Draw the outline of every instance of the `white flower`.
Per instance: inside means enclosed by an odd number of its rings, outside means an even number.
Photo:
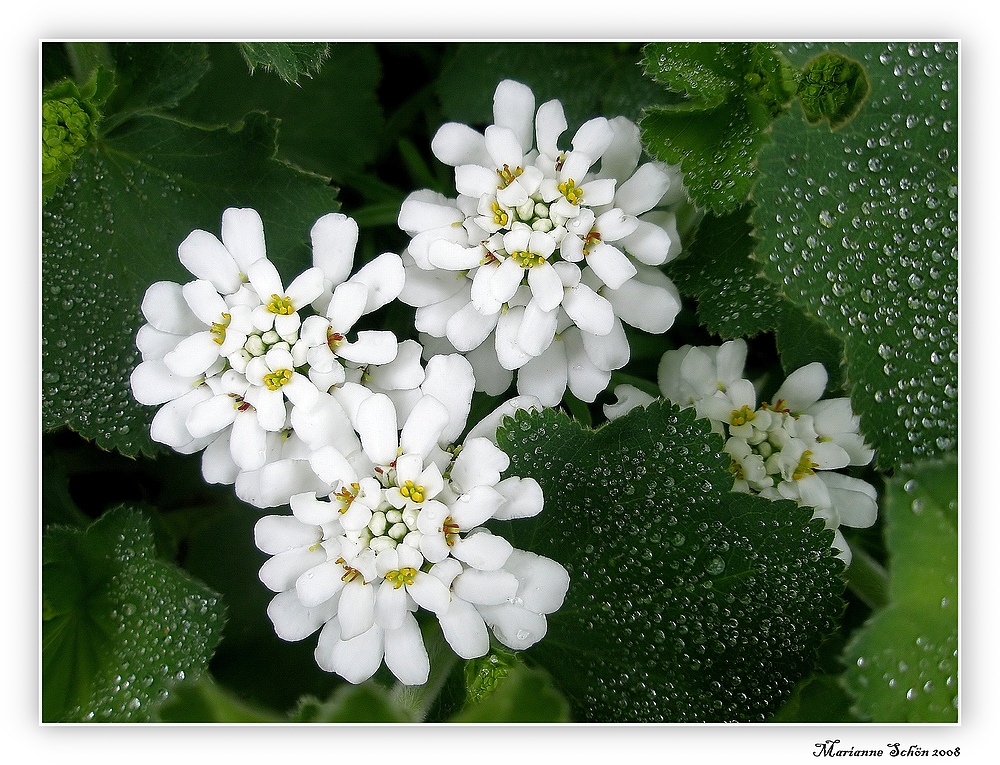
[[[816,361],[790,373],[773,397],[774,403],[759,403],[752,383],[742,377],[747,348],[743,340],[734,340],[717,347],[685,347],[665,353],[659,366],[659,385],[664,395],[680,407],[694,407],[699,417],[709,419],[714,430],[725,439],[724,451],[731,456],[735,491],[757,494],[770,499],[787,499],[814,510],[814,517],[823,518],[829,528],[836,531],[834,544],[845,563],[851,562],[851,552],[839,526],[868,527],[876,521],[878,496],[873,486],[859,479],[833,472],[851,465],[867,465],[875,455],[859,433],[860,419],[853,412],[848,398],[822,399],[828,380],[826,369]],[[626,409],[620,405],[613,413]]]
[[[544,505],[540,488],[534,480],[502,476],[510,461],[494,440],[499,413],[488,418],[457,447],[450,443],[464,431],[473,389],[470,364],[459,356],[437,357],[428,362],[422,395],[402,422],[389,396],[350,386],[346,413],[358,435],[337,447],[325,445],[313,452],[309,461],[326,491],[305,491],[289,498],[293,515],[262,517],[254,530],[258,547],[272,556],[260,570],[261,581],[276,593],[268,612],[280,637],[298,641],[322,627],[315,654],[318,665],[355,683],[369,678],[383,662],[403,684],[421,684],[428,678],[428,661],[415,614],[422,610],[435,615],[456,652],[468,658],[485,654],[489,647],[487,623],[501,641],[513,647],[527,647],[545,635],[544,616],[560,606],[568,585],[566,570],[553,561],[515,550],[506,540],[482,527],[490,519],[514,519],[538,514]],[[505,407],[535,406],[538,402],[523,398]],[[497,586],[485,601],[482,592],[491,582]]]
[[[221,241],[212,234],[201,230],[192,231],[178,247],[178,255],[181,262],[196,277],[209,281],[221,295],[229,295],[237,292],[247,280],[247,275],[252,264],[266,255],[263,225],[258,213],[251,209],[230,208],[224,211],[222,218]]]
[[[567,328],[576,328],[587,337],[588,363],[605,373],[625,365],[630,353],[620,321],[650,332],[665,332],[681,308],[675,285],[657,268],[679,252],[676,223],[669,211],[656,210],[669,195],[676,204],[678,175],[657,161],[640,165],[641,148],[637,127],[626,119],[591,118],[573,135],[569,149],[558,146],[567,124],[560,102],[552,100],[535,109],[535,98],[528,87],[505,79],[494,94],[494,122],[481,133],[453,122],[440,127],[431,144],[437,158],[454,167],[458,199],[452,200],[425,190],[410,195],[401,206],[398,225],[412,237],[404,257],[408,283],[399,298],[416,309],[417,331],[449,342],[458,352],[477,355],[476,369],[491,367],[488,378],[477,382],[480,390],[502,391],[500,380],[508,378],[497,366],[527,379],[517,390],[550,399],[555,391],[564,392],[569,383],[538,385],[544,370],[574,366],[565,350],[530,366],[548,352]],[[617,333],[602,349],[595,339]],[[600,390],[583,398],[591,402]]]

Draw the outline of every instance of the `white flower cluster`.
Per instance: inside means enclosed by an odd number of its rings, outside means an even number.
[[[291,506],[292,515],[264,516],[254,529],[257,547],[272,556],[259,571],[262,582],[277,594],[267,610],[279,637],[300,641],[322,627],[315,656],[319,665],[357,683],[369,678],[384,662],[403,684],[422,684],[429,674],[428,657],[414,613],[419,607],[434,613],[450,646],[465,659],[487,654],[490,628],[500,643],[523,650],[545,636],[547,615],[561,606],[570,582],[566,570],[554,561],[516,548],[484,527],[487,520],[531,517],[543,509],[542,489],[533,479],[501,478],[510,461],[494,440],[502,416],[540,404],[535,397],[514,397],[473,427],[457,447],[470,413],[475,380],[471,364],[459,354],[433,356],[423,365],[420,343],[398,342],[392,331],[354,330],[359,319],[398,297],[406,275],[399,256],[386,252],[352,275],[358,231],[355,221],[340,214],[323,215],[312,228],[313,265],[284,288],[275,266],[267,259],[262,221],[253,209],[229,209],[223,214],[221,240],[206,231],[194,230],[179,246],[180,262],[196,277],[189,283],[157,282],[147,290],[141,308],[146,321],[136,337],[142,360],[131,376],[132,393],[140,403],[159,406],[151,425],[151,437],[184,454],[204,450],[202,468],[207,481],[233,484],[240,498],[258,507]]]
[[[827,527],[836,531],[834,544],[844,562],[850,564],[851,552],[839,526],[863,528],[873,525],[877,516],[877,491],[870,483],[834,471],[844,467],[869,465],[874,454],[859,432],[860,418],[853,413],[849,398],[822,399],[828,380],[826,369],[816,361],[789,374],[771,401],[758,403],[754,383],[742,377],[747,353],[746,341],[737,339],[715,347],[685,347],[665,353],[659,365],[658,380],[662,395],[683,408],[694,407],[698,416],[710,420],[713,429],[725,439],[724,451],[731,457],[735,491],[756,494],[771,499],[788,499],[815,510],[814,516],[825,520]],[[609,418],[619,417],[633,407],[646,405],[654,398],[632,386],[617,386],[618,403],[605,408]]]
[[[506,391],[517,371],[517,392],[537,396],[546,407],[559,404],[567,388],[578,398],[591,403],[608,385],[612,371],[627,364],[631,351],[621,322],[651,333],[666,332],[681,307],[678,291],[659,268],[681,251],[674,214],[667,209],[685,197],[678,171],[659,162],[640,163],[641,147],[637,125],[624,118],[592,118],[576,131],[567,149],[558,144],[568,125],[560,101],[551,100],[536,108],[531,89],[508,79],[499,84],[494,95],[494,122],[481,133],[456,122],[441,126],[431,144],[436,158],[455,168],[456,200],[428,190],[414,192],[403,202],[397,223],[412,239],[403,255],[407,276],[400,300],[416,308],[416,326],[431,352],[464,352],[474,366],[478,388],[496,396]]]
[[[284,287],[275,265],[267,258],[262,221],[255,210],[230,208],[223,213],[221,240],[209,232],[194,230],[178,247],[179,260],[196,279],[182,285],[164,280],[150,285],[140,306],[147,323],[140,328],[136,340],[142,359],[130,378],[134,398],[142,404],[161,405],[151,424],[151,437],[181,453],[203,452],[203,474],[208,482],[235,484],[238,495],[249,502],[264,507],[288,501],[281,491],[261,492],[262,476],[278,477],[323,437],[323,418],[337,417],[329,402],[349,395],[350,383],[389,388],[399,395],[406,389],[417,389],[423,377],[418,344],[404,348],[390,331],[351,331],[358,319],[397,298],[405,275],[399,255],[385,253],[351,276],[358,233],[356,222],[341,214],[325,214],[312,228],[313,265]],[[282,484],[293,480],[294,468]]]

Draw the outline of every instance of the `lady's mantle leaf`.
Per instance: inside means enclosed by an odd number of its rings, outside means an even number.
[[[84,532],[67,528],[48,530],[43,540],[42,716],[44,721],[149,721],[152,706],[166,696],[170,683],[198,673],[206,666],[220,638],[225,613],[215,594],[171,564],[156,559],[152,532],[142,515],[125,507],[107,513]]]
[[[854,711],[864,719],[879,722],[957,722],[958,682],[958,540],[957,517],[958,477],[956,459],[935,463],[920,463],[902,471],[890,481],[884,511],[887,547],[891,558],[890,586],[891,604],[874,615],[845,649],[846,686],[855,700]]]
[[[502,532],[514,545],[557,560],[568,569],[572,581],[564,606],[549,617],[548,634],[527,655],[548,670],[571,702],[575,719],[606,722],[764,721],[779,708],[798,680],[810,670],[817,646],[835,628],[842,606],[842,564],[832,555],[832,534],[804,508],[731,492],[732,478],[719,440],[691,410],[680,410],[667,402],[657,402],[593,431],[552,410],[531,414],[520,411],[497,435],[511,459],[510,474],[538,479],[545,496],[545,508],[537,518],[503,524]]]
[[[111,135],[87,146],[67,181],[44,205],[42,220],[42,396],[43,428],[53,429],[66,425],[102,446],[131,454],[155,451],[147,431],[154,409],[138,405],[131,397],[128,378],[138,361],[134,335],[143,320],[138,308],[146,288],[157,280],[184,282],[194,279],[177,260],[177,246],[197,227],[218,234],[223,210],[232,206],[255,207],[264,219],[268,255],[289,276],[309,264],[308,230],[319,216],[336,208],[335,192],[320,178],[302,173],[273,159],[275,151],[275,124],[262,115],[253,113],[235,129],[204,130],[162,117],[149,116],[128,120]]]
[[[759,157],[760,181],[755,190],[754,234],[759,241],[755,254],[765,273],[792,300],[844,339],[854,408],[862,417],[862,430],[876,448],[878,465],[883,469],[952,452],[957,443],[958,197],[957,44],[860,44],[841,46],[862,61],[871,83],[871,93],[861,112],[834,133],[791,115],[774,123],[771,142]],[[805,45],[788,55],[814,56],[818,51]]]
[[[696,204],[720,213],[735,210],[748,196],[756,175],[755,160],[766,139],[766,130],[774,118],[785,110],[795,90],[795,73],[777,54],[772,45],[756,43],[652,43],[643,48],[646,73],[669,88],[686,94],[689,100],[677,105],[654,106],[646,109],[640,124],[644,144],[651,155],[671,164],[681,163],[686,186]]]
[[[310,77],[321,70],[323,63],[330,55],[330,43],[288,42],[264,42],[258,43],[240,42],[239,47],[252,73],[258,66],[267,71],[275,72],[286,83],[297,84],[300,76]]]

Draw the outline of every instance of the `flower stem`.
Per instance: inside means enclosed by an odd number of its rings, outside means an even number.
[[[854,594],[873,610],[881,608],[888,604],[890,600],[889,589],[889,575],[885,568],[866,552],[859,547],[852,549],[852,561],[846,573],[848,586]]]

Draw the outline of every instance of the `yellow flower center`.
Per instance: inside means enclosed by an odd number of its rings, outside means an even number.
[[[741,426],[755,419],[755,414],[747,405],[743,405],[739,410],[732,410],[730,423],[735,426]]]
[[[336,351],[345,341],[345,338],[343,334],[333,331],[332,327],[327,329],[327,344],[332,351]]]
[[[393,584],[394,589],[398,589],[405,584],[408,585],[413,585],[417,570],[411,567],[405,567],[401,569],[390,571],[385,574],[385,580]]]
[[[501,184],[497,189],[502,189],[508,187],[517,177],[521,175],[523,171],[521,167],[517,167],[512,171],[507,164],[504,164],[503,168],[496,171],[501,180]]]
[[[270,301],[267,305],[267,310],[273,314],[284,315],[291,315],[295,310],[289,297],[283,297],[273,293]]]
[[[494,201],[492,204],[493,216],[494,221],[497,225],[506,226],[509,222],[509,214],[500,206],[498,202]]]
[[[228,393],[229,396],[234,399],[234,407],[237,411],[244,412],[248,410],[253,409],[252,405],[241,396],[233,393]]]
[[[221,313],[222,321],[218,323],[213,323],[210,330],[210,333],[216,336],[212,339],[218,344],[223,344],[226,335],[226,331],[231,321],[231,314],[227,313]]]
[[[578,205],[583,197],[583,190],[577,187],[574,180],[571,178],[566,181],[558,185],[558,189],[572,205]]]
[[[813,475],[818,464],[811,461],[812,452],[809,450],[805,450],[802,455],[794,471],[792,476],[794,480],[799,480],[808,475]]]
[[[732,458],[729,470],[734,476],[738,480],[745,480],[745,474],[742,465],[736,460]]]
[[[360,577],[362,578],[362,584],[368,584],[364,580],[362,573],[358,570],[352,567],[347,565],[345,560],[341,557],[336,560],[336,563],[343,565],[345,569],[345,573],[342,577],[342,581],[349,583]]]
[[[360,490],[360,485],[357,483],[352,483],[350,489],[345,487],[336,492],[335,495],[344,505],[338,510],[341,514],[346,513],[353,502],[357,497]]]
[[[264,375],[263,381],[267,388],[271,390],[276,390],[289,382],[292,378],[293,374],[292,370],[286,369],[280,369],[268,374]]]
[[[419,485],[415,485],[413,481],[407,479],[400,488],[400,493],[405,497],[417,503],[423,502],[425,498],[425,487]]]
[[[443,531],[447,545],[450,547],[454,545],[455,539],[459,533],[460,529],[457,523],[453,520],[451,516],[448,516],[443,523]]]
[[[523,268],[530,268],[538,266],[546,262],[545,257],[539,254],[527,251],[516,251],[511,253],[511,257]]]

